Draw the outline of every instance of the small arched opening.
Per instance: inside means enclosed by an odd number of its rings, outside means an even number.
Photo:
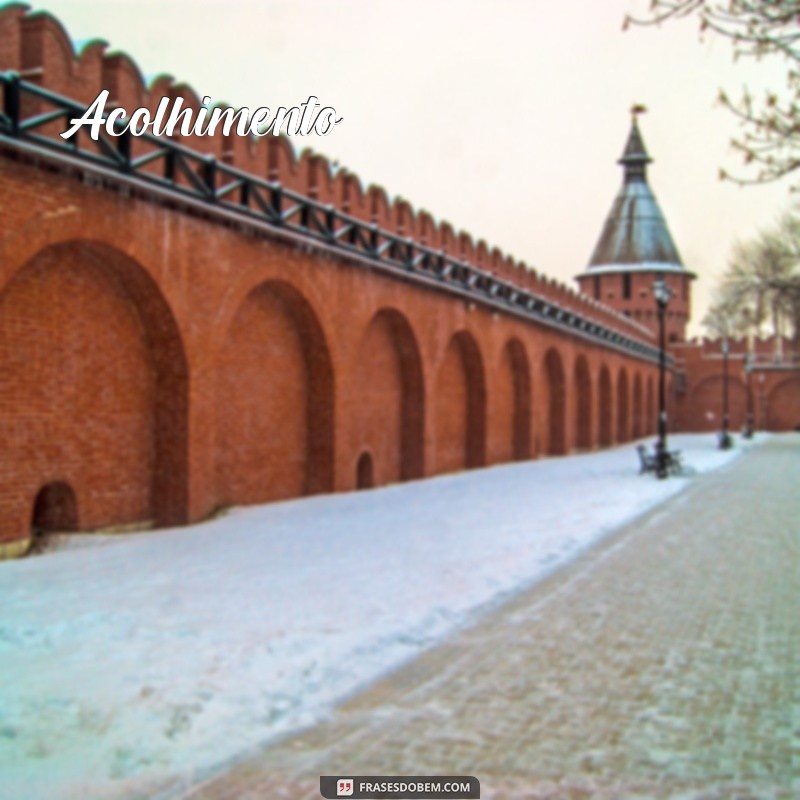
[[[365,451],[360,456],[357,463],[356,476],[356,483],[357,489],[366,489],[374,487],[374,473],[373,460],[371,454]]]
[[[35,498],[33,508],[31,527],[34,544],[44,538],[49,534],[57,532],[73,532],[78,530],[79,524],[77,501],[73,489],[66,483],[62,481],[55,481],[47,484],[40,489]]]

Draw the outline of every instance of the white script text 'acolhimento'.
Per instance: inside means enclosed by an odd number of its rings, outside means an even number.
[[[137,108],[129,117],[124,108],[113,108],[106,116],[106,105],[109,95],[108,90],[103,90],[81,116],[71,119],[71,127],[59,136],[68,141],[82,126],[88,126],[92,140],[98,140],[102,127],[109,136],[120,136],[127,132],[134,136],[141,136],[149,131],[156,136],[172,136],[177,128],[182,136],[213,136],[219,128],[225,136],[230,135],[235,125],[235,132],[241,136],[249,135],[262,136],[270,134],[277,136],[283,131],[290,136],[315,134],[326,136],[342,121],[333,108],[328,106],[320,107],[318,99],[312,95],[303,103],[288,108],[281,106],[273,113],[269,107],[259,107],[251,114],[247,106],[239,109],[217,107],[209,108],[210,97],[206,96],[196,115],[191,108],[183,108],[183,98],[162,98],[153,114],[148,108]]]

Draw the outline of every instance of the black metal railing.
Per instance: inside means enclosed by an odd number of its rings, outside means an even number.
[[[73,118],[84,116],[87,109],[83,105],[21,79],[17,72],[0,73],[3,101],[0,113],[0,140],[22,142],[121,174],[137,183],[154,186],[261,223],[307,237],[340,252],[353,254],[390,270],[458,294],[485,305],[555,327],[649,361],[658,362],[658,348],[563,307],[550,300],[456,258],[359,219],[268,180],[246,173],[209,155],[194,151],[171,139],[147,133],[134,137],[129,131],[116,136],[109,135],[103,126],[96,142],[80,129],[66,142],[54,131],[67,131]],[[122,131],[127,121],[116,121],[117,130]]]

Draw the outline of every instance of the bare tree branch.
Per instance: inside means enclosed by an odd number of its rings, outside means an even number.
[[[694,16],[697,20],[701,37],[708,34],[725,37],[731,41],[734,59],[775,57],[784,59],[788,65],[785,85],[766,92],[763,97],[754,98],[746,89],[738,100],[731,100],[726,92],[720,91],[719,102],[733,114],[740,124],[743,133],[731,142],[752,174],[748,176],[732,176],[725,170],[720,170],[720,177],[743,185],[776,181],[794,173],[800,168],[800,0],[651,0],[649,12],[643,17],[626,16],[623,27],[659,25],[672,19],[680,19]],[[800,189],[799,183],[792,186],[792,190]]]

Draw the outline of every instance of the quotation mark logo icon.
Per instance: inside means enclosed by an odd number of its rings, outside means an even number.
[[[337,796],[340,797],[352,796],[354,791],[354,782],[352,778],[343,778],[337,780]]]

